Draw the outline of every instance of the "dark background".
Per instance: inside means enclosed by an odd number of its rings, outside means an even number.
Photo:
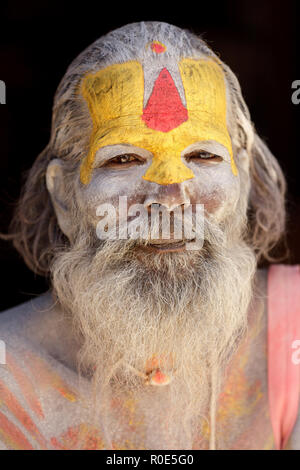
[[[298,241],[300,237],[300,204],[298,130],[300,122],[300,105],[291,104],[292,81],[300,78],[300,61],[297,48],[300,38],[297,2],[287,1],[240,0],[183,2],[170,4],[160,1],[143,2],[143,7],[135,7],[127,2],[122,2],[122,7],[113,1],[88,2],[72,3],[40,0],[36,1],[0,3],[0,79],[6,82],[7,104],[0,106],[0,169],[1,181],[0,196],[1,218],[0,231],[6,232],[21,185],[23,172],[29,169],[36,157],[49,141],[52,101],[57,86],[70,62],[88,45],[107,32],[128,23],[139,21],[164,21],[190,30],[203,37],[224,62],[228,64],[238,77],[256,129],[278,159],[287,177],[289,191],[288,196],[289,219],[287,237],[290,254],[285,263],[300,263],[300,249]],[[0,241],[1,280],[0,311],[15,305],[43,292],[47,289],[46,281],[31,272],[8,242]]]

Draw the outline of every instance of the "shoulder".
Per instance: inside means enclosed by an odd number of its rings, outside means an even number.
[[[28,330],[42,315],[47,309],[51,311],[51,303],[51,294],[47,293],[4,311],[0,313],[0,337],[4,336],[5,337],[18,335],[19,336],[25,336],[30,333]]]
[[[0,315],[0,336],[2,351],[0,367],[0,448],[15,449],[45,449],[53,447],[51,442],[70,425],[75,424],[78,409],[78,389],[77,374],[55,357],[49,353],[47,339],[42,340],[47,328],[47,320],[51,330],[51,322],[45,317],[49,307],[49,299],[46,295],[9,310]],[[44,320],[45,324],[41,335],[36,334],[38,326]]]

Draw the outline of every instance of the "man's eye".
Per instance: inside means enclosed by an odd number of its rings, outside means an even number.
[[[192,161],[193,162],[201,161],[212,162],[220,162],[223,160],[222,157],[220,157],[214,154],[208,152],[202,151],[195,151],[185,156],[185,158],[188,162]]]
[[[111,166],[109,167],[116,166],[127,166],[130,164],[142,164],[143,162],[140,158],[133,154],[124,154],[115,157],[109,160],[105,165],[106,166]]]

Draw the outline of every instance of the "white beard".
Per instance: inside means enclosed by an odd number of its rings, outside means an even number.
[[[106,429],[106,439],[111,442],[122,438],[124,426],[122,408],[111,408],[111,399],[131,400],[135,405],[134,416],[142,416],[142,422],[136,432],[141,437],[136,437],[134,448],[141,446],[150,449],[191,449],[195,438],[201,429],[202,419],[207,419],[211,394],[216,397],[224,368],[243,335],[247,324],[247,312],[252,293],[252,282],[256,266],[254,253],[243,241],[239,231],[233,229],[229,222],[222,229],[207,221],[205,228],[205,242],[203,250],[179,253],[137,254],[135,241],[114,241],[103,243],[101,247],[87,247],[86,235],[80,236],[71,248],[57,255],[52,266],[53,287],[64,311],[71,313],[75,327],[82,341],[80,360],[85,372],[95,368],[92,381],[94,393],[94,414]],[[158,358],[172,358],[171,364],[163,360],[159,367],[172,378],[171,384],[160,387],[146,386],[143,379],[146,363],[154,355]],[[211,379],[213,370],[217,378],[212,388]]]

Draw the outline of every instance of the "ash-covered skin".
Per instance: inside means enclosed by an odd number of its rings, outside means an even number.
[[[134,204],[143,204],[145,208],[150,208],[151,204],[160,204],[169,210],[174,209],[179,206],[192,204],[194,210],[195,204],[203,204],[205,212],[213,214],[216,222],[221,221],[231,213],[235,211],[240,195],[240,174],[234,175],[232,171],[230,155],[227,149],[217,141],[204,141],[196,142],[181,150],[181,161],[192,170],[194,177],[179,183],[163,185],[154,182],[146,181],[143,177],[150,166],[153,158],[152,152],[148,151],[146,141],[144,148],[136,147],[130,142],[121,145],[117,140],[119,135],[116,133],[116,144],[102,147],[96,153],[90,182],[86,185],[80,181],[79,171],[76,179],[75,192],[78,205],[88,218],[88,222],[96,228],[99,219],[96,215],[97,208],[100,204],[107,203],[113,204],[117,211],[119,203],[119,196],[127,196],[128,207]],[[165,66],[170,72],[174,80],[182,102],[186,104],[185,92],[183,88],[177,61],[166,55],[153,55],[152,61],[141,60],[144,72],[144,107],[149,97],[153,84],[160,70]],[[232,141],[233,156],[236,162],[235,142],[233,138],[231,101],[227,83],[225,79],[227,129]],[[107,166],[110,159],[126,154],[134,154],[140,159],[132,163],[113,167]],[[197,151],[203,151],[216,155],[219,159],[206,160],[197,158],[189,159],[189,155]],[[114,129],[112,124],[110,131],[113,137]],[[202,54],[197,58],[204,59],[206,55]]]
[[[206,212],[213,215],[217,223],[222,220],[229,214],[235,211],[240,195],[240,177],[233,175],[230,164],[230,157],[228,151],[222,146],[216,142],[199,142],[190,146],[182,152],[182,159],[185,163],[194,173],[195,177],[180,183],[162,185],[144,180],[142,176],[151,164],[152,154],[146,150],[130,145],[116,145],[104,147],[97,152],[91,180],[88,185],[84,185],[80,182],[79,171],[75,189],[78,205],[86,215],[89,221],[95,228],[99,219],[96,215],[97,208],[100,204],[107,203],[113,204],[118,210],[119,196],[127,196],[128,207],[133,204],[143,204],[145,208],[149,208],[154,203],[162,205],[170,211],[175,208],[184,204],[203,204]],[[135,162],[112,168],[105,166],[110,159],[123,154],[134,154],[140,157],[142,162]],[[221,157],[221,161],[197,160],[188,162],[184,157],[197,150],[210,152]]]

